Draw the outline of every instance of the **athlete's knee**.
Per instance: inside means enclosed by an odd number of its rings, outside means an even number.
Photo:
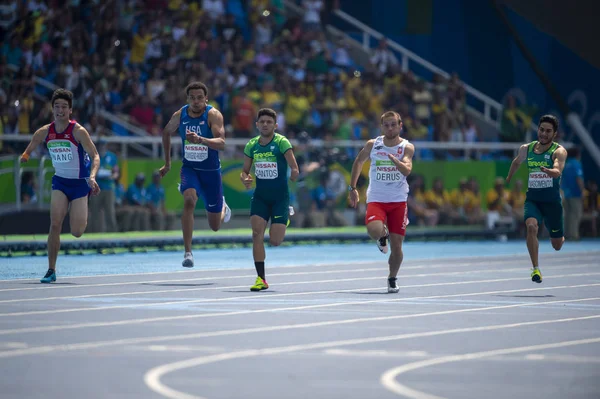
[[[526,226],[528,234],[537,234],[538,230],[538,225],[537,220],[533,219],[535,220],[527,220],[526,222]]]
[[[189,208],[193,208],[196,206],[197,198],[196,194],[194,193],[185,192],[183,196],[184,198],[184,207]]]
[[[269,240],[270,245],[273,246],[280,246],[283,240],[283,238],[274,237],[270,237]]]
[[[253,241],[258,240],[259,240],[263,239],[264,235],[264,233],[258,229],[253,229],[252,232],[252,237]]]
[[[211,230],[215,232],[219,230],[221,226],[221,225],[220,221],[213,222],[209,221],[209,226],[211,229]]]
[[[85,225],[82,229],[81,227],[73,228],[71,230],[71,234],[76,238],[80,238],[83,234],[85,230]]]
[[[560,237],[562,238],[553,239],[551,240],[551,244],[553,248],[557,251],[560,251],[564,243],[564,237]]]

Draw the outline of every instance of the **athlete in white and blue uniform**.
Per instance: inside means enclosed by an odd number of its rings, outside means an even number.
[[[76,237],[81,237],[87,226],[88,208],[88,194],[96,195],[101,191],[95,179],[99,168],[100,161],[98,153],[87,131],[75,121],[71,120],[73,95],[69,90],[58,89],[54,92],[51,100],[55,121],[48,125],[44,126],[35,132],[29,145],[21,156],[21,162],[27,162],[31,154],[41,143],[45,142],[55,170],[55,174],[52,179],[51,212],[51,224],[48,240],[48,254],[49,268],[45,276],[41,280],[42,284],[56,281],[55,267],[60,245],[60,235],[65,215],[69,212],[71,234]]]
[[[232,213],[224,200],[219,156],[218,151],[225,148],[225,134],[222,113],[208,104],[208,91],[206,86],[199,82],[192,82],[186,88],[188,104],[175,112],[163,131],[163,140],[165,164],[160,170],[161,178],[171,169],[171,136],[177,131],[182,141],[182,154],[183,164],[180,175],[181,179],[180,190],[184,197],[184,207],[182,215],[182,226],[185,251],[183,267],[193,267],[194,263],[191,250],[194,220],[194,211],[199,195],[203,198],[208,218],[209,225],[213,231],[219,230],[223,222],[228,222]]]

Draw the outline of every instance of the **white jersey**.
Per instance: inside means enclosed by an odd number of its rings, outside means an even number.
[[[54,121],[50,124],[45,142],[54,167],[56,176],[69,179],[80,179],[90,177],[90,158],[81,145],[74,137],[73,132],[77,121],[71,121],[66,129],[61,133],[56,132]]]
[[[371,164],[369,174],[369,185],[367,191],[367,203],[372,202],[390,203],[403,202],[407,201],[409,191],[409,187],[405,176],[399,171],[394,163],[389,159],[388,154],[394,154],[400,161],[404,156],[405,150],[408,140],[404,139],[398,145],[391,147],[385,146],[383,142],[384,136],[380,136],[375,139],[370,155]]]

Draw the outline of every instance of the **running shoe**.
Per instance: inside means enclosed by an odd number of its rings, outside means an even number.
[[[258,275],[255,281],[255,284],[252,286],[250,288],[251,291],[259,291],[268,289],[269,287],[268,283],[259,276]]]
[[[190,268],[194,266],[194,262],[192,253],[190,252],[186,252],[184,256],[184,259],[181,266]]]
[[[532,272],[531,273],[531,280],[534,282],[538,283],[542,283],[542,275],[539,269],[540,268],[533,268]]]
[[[47,273],[45,275],[40,281],[42,283],[48,283],[55,282],[56,280],[56,274],[54,269],[48,269]]]
[[[399,291],[399,287],[397,284],[397,278],[393,277],[394,278],[388,278],[388,293],[398,293]]]
[[[384,254],[387,254],[388,250],[388,247],[387,242],[389,238],[389,232],[387,226],[384,225],[385,233],[385,235],[376,241],[378,249]]]
[[[229,207],[225,201],[225,197],[223,197],[223,201],[225,208],[225,216],[223,220],[224,223],[226,223],[230,221],[232,214],[230,207]]]

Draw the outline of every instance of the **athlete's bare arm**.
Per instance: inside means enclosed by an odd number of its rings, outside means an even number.
[[[553,178],[557,178],[561,176],[566,162],[567,156],[567,152],[564,147],[560,146],[556,150],[553,155],[554,160],[553,164],[553,168],[551,169],[544,167],[540,167],[540,170],[548,175]]]
[[[251,167],[254,159],[247,156],[245,156],[241,174],[240,173],[240,178],[246,189],[250,189],[252,185],[253,178],[250,174]]]
[[[515,173],[516,173],[520,166],[526,159],[527,158],[528,144],[523,144],[519,149],[517,156],[514,159],[511,164],[506,180],[506,184],[509,184],[514,174]]]
[[[169,121],[162,131],[162,140],[165,165],[161,167],[159,171],[161,178],[165,176],[169,171],[171,167],[171,137],[177,130],[179,126],[181,114],[181,109],[174,113]]]
[[[295,182],[299,174],[299,168],[292,149],[289,149],[289,150],[285,152],[284,156],[287,162],[287,163],[291,170],[290,180]]]
[[[361,172],[363,164],[370,158],[370,154],[372,150],[375,139],[371,140],[367,141],[366,145],[363,147],[357,156],[353,164],[352,169],[350,181],[350,186],[354,188],[349,192],[349,202],[352,207],[356,207],[359,202],[359,195],[356,189],[357,182]]]
[[[186,139],[192,143],[205,145],[214,150],[224,150],[225,146],[225,132],[223,118],[222,114],[213,107],[208,114],[208,122],[214,138],[206,138],[199,136],[192,132],[186,134]]]
[[[96,148],[87,130],[83,126],[76,124],[73,132],[73,136],[77,141],[81,143],[84,149],[89,156],[91,160],[91,164],[90,175],[88,182],[92,191],[92,195],[96,195],[101,191],[95,179],[100,166],[100,158]]]
[[[31,153],[44,141],[47,135],[48,131],[50,125],[45,125],[36,131],[33,136],[29,144],[23,153],[20,158],[21,163],[27,162]]]
[[[405,148],[405,152],[403,157],[400,161],[396,156],[392,154],[388,154],[389,159],[392,160],[402,175],[407,176],[411,173],[412,169],[412,160],[414,153],[414,146],[412,143],[408,143]]]

